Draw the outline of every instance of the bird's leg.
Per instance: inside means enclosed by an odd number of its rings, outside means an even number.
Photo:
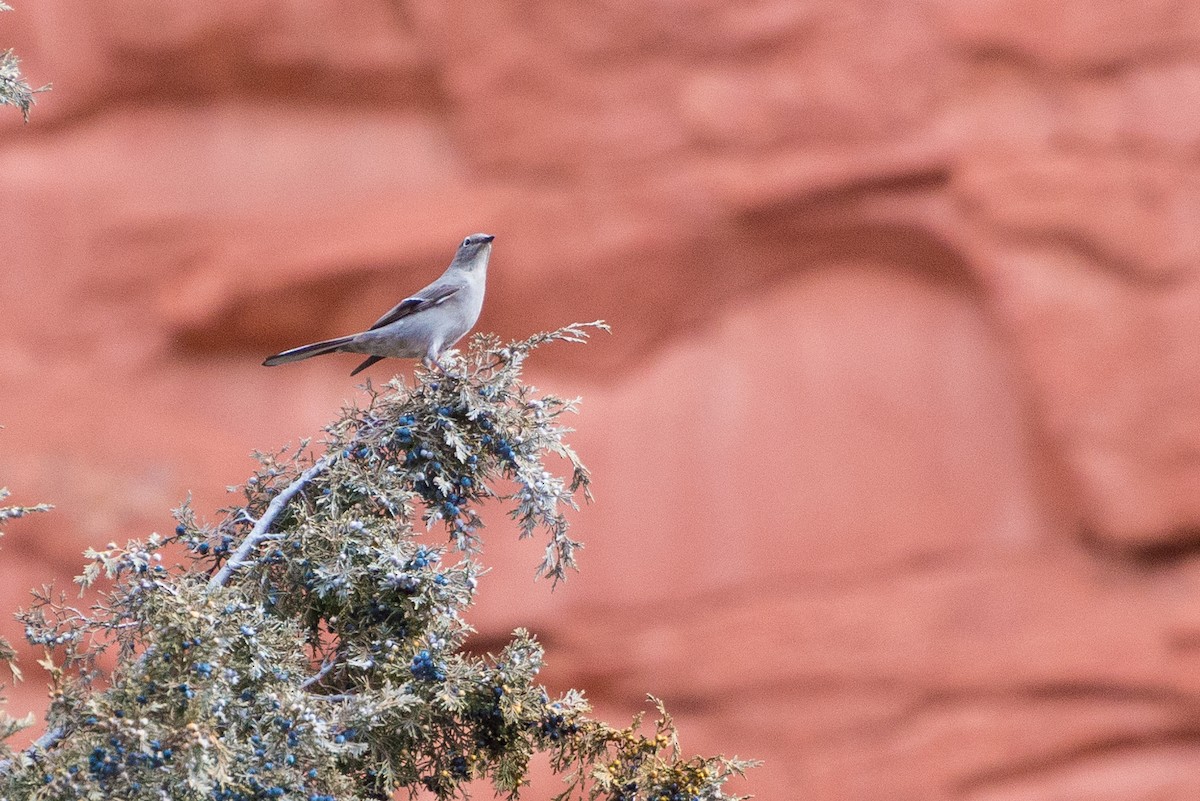
[[[454,377],[449,373],[441,363],[438,356],[431,353],[425,356],[422,360],[422,362],[428,370],[435,368],[444,376],[448,378]]]
[[[466,380],[468,376],[466,372],[459,374],[454,373],[450,371],[442,364],[441,359],[442,352],[435,355],[427,355],[426,360],[426,364],[434,367],[447,378],[459,380]]]

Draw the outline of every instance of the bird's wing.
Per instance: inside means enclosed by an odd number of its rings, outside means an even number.
[[[404,299],[373,324],[369,330],[374,330],[390,324],[418,312],[441,304],[463,289],[463,284],[435,282],[412,296]]]

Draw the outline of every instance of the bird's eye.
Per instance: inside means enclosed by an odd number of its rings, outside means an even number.
[[[462,246],[466,246],[471,245],[472,241],[470,237],[468,237],[463,240]]]

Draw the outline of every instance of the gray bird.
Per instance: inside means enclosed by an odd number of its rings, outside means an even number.
[[[266,366],[274,366],[333,352],[350,352],[370,355],[350,375],[356,374],[384,358],[420,358],[428,365],[441,366],[438,360],[443,352],[463,337],[475,324],[481,311],[485,289],[486,272],[494,236],[480,233],[467,236],[459,246],[450,265],[441,276],[422,290],[403,300],[363,332],[297,347],[269,357],[262,363]]]

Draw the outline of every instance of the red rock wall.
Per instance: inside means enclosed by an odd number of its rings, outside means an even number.
[[[511,337],[573,321],[607,317],[616,332],[586,349],[549,349],[534,362],[537,384],[586,397],[576,442],[597,475],[597,504],[578,517],[584,571],[558,592],[529,581],[538,552],[495,527],[476,622],[487,639],[527,624],[547,641],[552,685],[584,687],[606,715],[625,717],[652,691],[679,712],[687,747],[766,759],[744,788],[764,798],[846,800],[1195,799],[1200,784],[1200,238],[1200,3],[1025,0],[445,3],[129,0],[117,4],[28,1],[0,19],[0,41],[21,51],[32,82],[54,81],[25,128],[14,111],[0,116],[0,218],[6,222],[0,288],[0,476],[23,501],[54,501],[55,514],[13,525],[0,554],[0,610],[24,604],[26,587],[73,575],[83,547],[171,526],[166,512],[189,491],[210,511],[248,468],[246,453],[311,435],[354,390],[348,355],[269,371],[257,365],[273,349],[355,329],[440,270],[461,234],[484,229],[498,236],[483,327]],[[16,711],[40,704],[36,680],[17,690]]]

